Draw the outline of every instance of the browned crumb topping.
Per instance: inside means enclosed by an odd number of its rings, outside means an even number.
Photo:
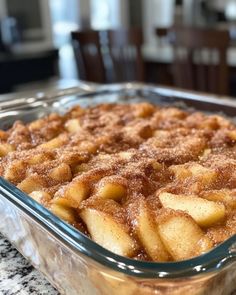
[[[209,116],[199,112],[192,113],[171,107],[158,107],[145,102],[135,104],[104,104],[84,109],[77,106],[64,115],[53,114],[28,124],[17,121],[8,131],[0,131],[0,175],[14,184],[62,218],[90,236],[97,242],[118,254],[132,257],[136,259],[160,261],[185,259],[205,252],[236,233],[236,125],[221,116],[213,115]],[[182,230],[186,230],[186,234],[180,235]]]

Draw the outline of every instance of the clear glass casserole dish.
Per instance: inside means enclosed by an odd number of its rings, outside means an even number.
[[[98,245],[74,228],[61,220],[7,181],[0,179],[0,213],[1,219],[0,230],[33,265],[40,270],[55,287],[63,294],[71,295],[76,294],[149,294],[215,294],[232,294],[236,289],[236,235],[204,255],[191,259],[179,262],[159,263],[138,261],[116,255]],[[207,112],[219,112],[232,118],[236,112],[236,103],[226,99],[219,100],[212,96],[160,87],[151,86],[135,83],[100,86],[85,84],[80,87],[66,90],[63,92],[35,97],[0,103],[0,128],[8,128],[16,120],[31,121],[54,111],[62,112],[76,104],[86,106],[103,102],[118,102],[122,103],[136,101],[148,101],[159,104],[176,105],[183,108],[191,108]]]

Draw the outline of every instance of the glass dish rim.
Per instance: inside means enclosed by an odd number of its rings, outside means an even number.
[[[115,271],[131,276],[143,278],[179,278],[188,276],[195,276],[200,274],[209,273],[222,270],[226,266],[236,262],[236,234],[205,254],[187,260],[175,262],[149,262],[136,260],[117,255],[99,245],[73,227],[55,216],[51,212],[29,197],[13,185],[0,177],[0,191],[3,197],[23,211],[28,216],[41,225],[45,229],[73,251],[79,252],[93,260]],[[156,90],[154,94],[167,95],[165,96],[173,95],[188,99],[203,101],[204,97],[209,102],[220,104],[222,103],[217,101],[214,96],[179,90],[167,87],[147,86],[149,85],[138,83],[121,83],[123,84],[98,85],[95,89],[94,84],[90,91],[80,93],[80,97],[99,95],[104,93],[109,94],[109,91],[114,92],[129,90]],[[228,105],[236,108],[236,104],[229,100],[224,100],[223,105]],[[75,89],[75,95],[79,91]],[[62,98],[64,95],[60,95]],[[55,96],[54,98],[60,98]]]

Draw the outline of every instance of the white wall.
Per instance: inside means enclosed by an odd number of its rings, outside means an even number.
[[[109,29],[121,27],[124,27],[128,25],[128,1],[126,0],[90,0],[91,22],[91,27],[94,29]]]
[[[80,27],[83,27],[90,26],[90,12],[91,8],[90,4],[90,0],[78,0],[79,2],[79,21]]]
[[[13,51],[22,52],[33,51],[37,51],[45,49],[52,48],[53,46],[52,34],[52,30],[50,14],[49,1],[47,0],[38,0],[40,5],[40,11],[42,19],[42,26],[38,28],[32,28],[25,30],[24,34],[26,34],[29,36],[36,36],[38,35],[43,36],[43,40],[37,41],[30,40],[26,42],[19,44],[15,44],[12,48]],[[8,17],[7,0],[0,0],[0,18],[5,19],[3,18]],[[3,37],[4,39],[4,34]]]
[[[142,0],[143,16],[144,39],[144,42],[150,46],[155,46],[157,43],[157,37],[155,34],[155,28],[158,27],[167,27],[172,25],[173,24],[174,16],[174,11],[175,1],[173,0]]]
[[[218,10],[223,12],[224,11],[226,6],[229,1],[230,3],[230,0],[208,0],[208,5]]]
[[[0,0],[0,18],[2,18],[6,16],[6,4],[5,0]]]

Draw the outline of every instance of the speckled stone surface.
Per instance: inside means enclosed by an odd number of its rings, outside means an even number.
[[[35,295],[60,295],[50,284],[43,276],[43,275],[31,266],[27,261],[7,240],[0,234],[0,295],[29,295],[27,294]]]

